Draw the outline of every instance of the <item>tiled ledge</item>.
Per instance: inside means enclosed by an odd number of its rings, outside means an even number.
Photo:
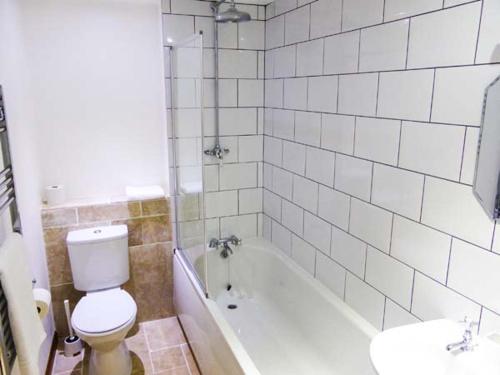
[[[156,199],[137,201],[129,201],[105,203],[81,205],[68,206],[52,208],[48,207],[42,207],[42,224],[44,228],[47,228],[106,221],[119,220],[144,217],[148,216],[169,215],[169,198],[160,198]]]

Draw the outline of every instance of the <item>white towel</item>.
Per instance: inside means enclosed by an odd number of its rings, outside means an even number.
[[[126,195],[129,200],[137,200],[150,199],[163,198],[165,197],[165,193],[162,187],[158,185],[153,185],[149,186],[142,186],[138,187],[130,186],[126,186]]]
[[[28,265],[26,253],[22,237],[16,233],[11,233],[0,247],[0,278],[4,292],[8,301],[9,318],[18,356],[17,360],[22,375],[39,375],[39,353],[41,345],[46,336],[41,322],[38,316],[32,290],[31,273]]]

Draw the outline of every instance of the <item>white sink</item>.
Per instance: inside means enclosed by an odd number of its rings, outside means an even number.
[[[488,338],[474,338],[474,350],[466,352],[459,350],[449,351],[445,350],[448,344],[461,341],[464,331],[464,325],[448,320],[437,320],[414,324],[391,329],[378,334],[371,342],[370,351],[371,359],[376,371],[380,375],[495,375],[500,375],[500,340],[495,340],[496,335]]]

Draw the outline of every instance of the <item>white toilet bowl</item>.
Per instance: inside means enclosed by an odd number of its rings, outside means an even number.
[[[127,292],[119,288],[115,288],[107,290],[89,293],[80,300],[76,306],[72,316],[72,325],[76,332],[91,348],[89,367],[89,375],[130,375],[132,370],[131,358],[124,340],[127,334],[135,322],[137,311],[136,303]]]

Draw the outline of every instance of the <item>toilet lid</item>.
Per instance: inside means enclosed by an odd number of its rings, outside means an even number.
[[[73,312],[71,320],[73,327],[83,332],[92,333],[101,333],[114,330],[124,325],[134,317],[137,311],[137,307],[135,302],[131,296],[125,291],[118,288],[110,290],[89,293],[78,302]]]

